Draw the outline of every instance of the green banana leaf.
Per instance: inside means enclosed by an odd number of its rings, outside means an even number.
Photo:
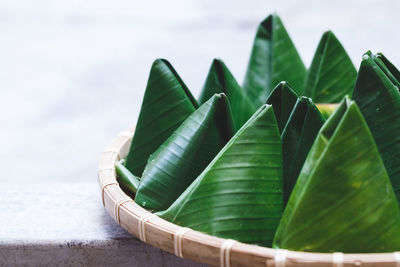
[[[215,94],[218,93],[225,93],[229,100],[232,111],[233,120],[235,125],[235,131],[241,128],[244,123],[252,116],[257,109],[252,103],[222,60],[218,59],[214,59],[211,66],[205,83],[199,98],[198,102],[202,104]]]
[[[257,107],[265,103],[267,98],[274,87],[281,81],[287,81],[296,88],[298,89],[303,87],[307,71],[295,47],[278,15],[272,14],[262,21],[258,28],[254,42],[243,86],[249,97]]]
[[[329,118],[331,114],[335,111],[338,106],[338,104],[336,103],[318,103],[320,104],[316,104],[316,105],[318,109],[321,113],[324,118],[327,119]]]
[[[121,187],[122,188],[123,188],[125,192],[129,192],[129,194],[132,198],[135,195],[140,182],[138,177],[134,176],[125,166],[125,159],[123,159],[116,163],[115,167],[117,176],[117,180]]]
[[[378,53],[374,56],[371,51],[367,51],[366,54],[367,54],[378,64],[381,69],[394,85],[400,88],[400,81],[399,83],[400,77],[400,73],[396,68],[382,53]]]
[[[156,214],[176,224],[224,238],[231,238],[243,242],[270,246],[283,209],[283,191],[281,143],[278,129],[272,107],[268,105],[263,105],[234,136],[200,175],[180,197],[165,211]]]
[[[283,162],[284,197],[285,204],[286,204],[292,191],[309,151],[311,148],[317,135],[325,120],[310,98],[306,97],[299,97],[295,105],[284,129],[281,135],[282,142]]]
[[[166,210],[206,167],[233,135],[233,124],[227,97],[223,94],[217,94],[212,97],[184,121],[180,127],[171,135],[149,159],[142,176],[135,199],[135,202],[149,210],[155,211]]]
[[[308,72],[303,91],[305,96],[311,97],[315,103],[337,103],[346,95],[352,93],[357,75],[357,72],[351,60],[343,47],[336,37],[331,31],[327,31],[323,35],[320,41]]]
[[[135,175],[139,177],[141,176],[149,156],[172,134],[187,117],[195,111],[198,106],[197,102],[170,63],[164,59],[157,59],[153,63],[147,85],[134,135],[126,161],[126,167]]]
[[[395,191],[397,197],[400,202],[400,96],[399,89],[385,73],[394,66],[385,63],[386,69],[382,68],[380,62],[368,51],[363,57],[353,95],[352,97],[357,103],[370,129],[378,148]]]
[[[298,92],[294,89],[291,85],[284,81],[282,81],[276,86],[268,97],[266,103],[272,105],[279,129],[279,131],[281,134],[285,126],[295,104],[299,96]]]
[[[337,109],[322,127],[309,154],[284,212],[274,240],[274,247],[302,251],[325,252],[338,251],[348,253],[361,253],[399,251],[400,247],[400,210],[388,176],[374,141],[366,123],[357,105],[346,97]]]

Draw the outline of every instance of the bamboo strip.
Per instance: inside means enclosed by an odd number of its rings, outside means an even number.
[[[190,228],[182,227],[183,228],[179,228],[174,234],[174,254],[179,257],[183,258],[182,241],[182,239],[185,233],[191,230]]]

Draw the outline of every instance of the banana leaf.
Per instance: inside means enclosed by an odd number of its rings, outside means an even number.
[[[249,97],[257,107],[265,103],[267,98],[274,87],[281,81],[286,81],[298,89],[303,87],[307,71],[299,55],[282,22],[278,15],[272,14],[262,21],[258,28],[254,42],[243,86]]]
[[[281,143],[278,129],[272,107],[268,105],[263,105],[234,136],[200,175],[180,197],[165,211],[156,214],[176,224],[224,238],[231,238],[243,242],[270,246],[283,209],[283,191]]]
[[[400,72],[385,56],[381,53],[377,53],[376,56],[382,63],[383,67],[384,65],[388,71],[386,72],[393,75],[395,79],[396,80],[391,82],[395,83],[399,88],[400,76]]]
[[[218,59],[214,59],[211,66],[205,83],[199,98],[198,102],[202,104],[215,94],[218,93],[225,93],[229,100],[232,111],[233,120],[235,125],[235,131],[241,128],[244,123],[252,116],[257,109],[252,103],[222,60]]]
[[[377,52],[376,57],[381,60],[383,64],[394,77],[396,78],[397,82],[397,84],[400,80],[400,72],[382,53],[378,53]]]
[[[328,31],[323,34],[316,51],[310,68],[308,72],[303,91],[305,96],[311,97],[315,103],[337,103],[346,95],[352,93],[357,75],[357,72],[351,60],[343,47],[336,37],[331,31]]]
[[[374,56],[370,51],[365,52],[375,61],[385,74],[391,81],[394,85],[400,88],[400,81],[399,83],[400,77],[400,73],[396,68],[382,53],[378,53]]]
[[[294,89],[291,85],[284,81],[282,81],[276,86],[268,97],[266,103],[272,105],[279,129],[279,131],[281,134],[285,126],[295,104],[299,96],[298,92]]]
[[[224,94],[216,94],[200,107],[182,123],[182,124],[160,147],[149,159],[142,176],[135,199],[135,202],[149,210],[155,211],[166,210],[206,167],[233,135],[232,120],[227,98]]]
[[[292,191],[309,151],[311,148],[317,135],[325,120],[310,98],[306,97],[299,97],[295,105],[284,129],[281,135],[282,142],[283,162],[284,198],[285,204],[286,204]]]
[[[125,166],[125,159],[120,160],[115,166],[117,176],[117,180],[121,187],[125,192],[129,192],[129,194],[132,198],[135,195],[140,182],[138,177],[134,176]]]
[[[399,89],[387,74],[390,68],[394,68],[391,64],[385,64],[382,67],[383,62],[377,62],[377,59],[368,51],[363,57],[353,95],[353,99],[357,102],[364,117],[374,138],[382,158],[398,199],[400,202],[400,96]],[[393,74],[397,72],[389,72]]]
[[[274,240],[274,247],[300,251],[329,252],[338,251],[348,253],[363,253],[396,251],[400,249],[400,210],[388,176],[374,141],[366,123],[357,105],[346,97],[341,103],[339,107],[326,122],[321,129],[309,154],[284,212]]]
[[[126,161],[126,167],[136,176],[141,176],[149,156],[172,134],[187,117],[195,111],[198,106],[197,102],[170,63],[164,59],[158,59],[153,62],[148,81],[134,135]]]
[[[336,103],[318,103],[320,104],[316,104],[316,105],[318,109],[321,113],[324,118],[326,119],[330,118],[329,117],[334,111],[338,106],[338,104]]]

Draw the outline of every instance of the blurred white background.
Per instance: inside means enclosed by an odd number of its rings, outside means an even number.
[[[0,0],[0,160],[1,183],[34,183],[96,181],[97,165],[101,151],[116,134],[136,121],[152,61],[159,57],[168,58],[196,97],[202,86],[213,57],[222,58],[241,84],[243,78],[257,26],[269,13],[276,11],[281,17],[307,66],[309,66],[321,34],[331,28],[346,48],[357,68],[363,53],[369,49],[375,52],[381,51],[398,66],[400,66],[400,41],[399,24],[400,2],[395,0],[321,1],[276,1],[254,0],[240,1],[192,0],[180,1],[88,0],[84,1],[22,0],[10,1]]]

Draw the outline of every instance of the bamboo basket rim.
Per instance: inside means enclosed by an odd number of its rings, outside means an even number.
[[[347,254],[339,252],[329,253],[298,252],[280,249],[275,249],[248,244],[213,236],[173,224],[155,215],[138,205],[128,196],[123,192],[118,183],[114,166],[116,162],[127,155],[135,128],[134,126],[121,132],[111,142],[103,152],[100,159],[98,175],[103,205],[114,220],[130,233],[144,242],[180,257],[215,266],[274,266],[278,267],[291,266],[383,266],[395,266],[400,267],[400,252],[380,253]]]

